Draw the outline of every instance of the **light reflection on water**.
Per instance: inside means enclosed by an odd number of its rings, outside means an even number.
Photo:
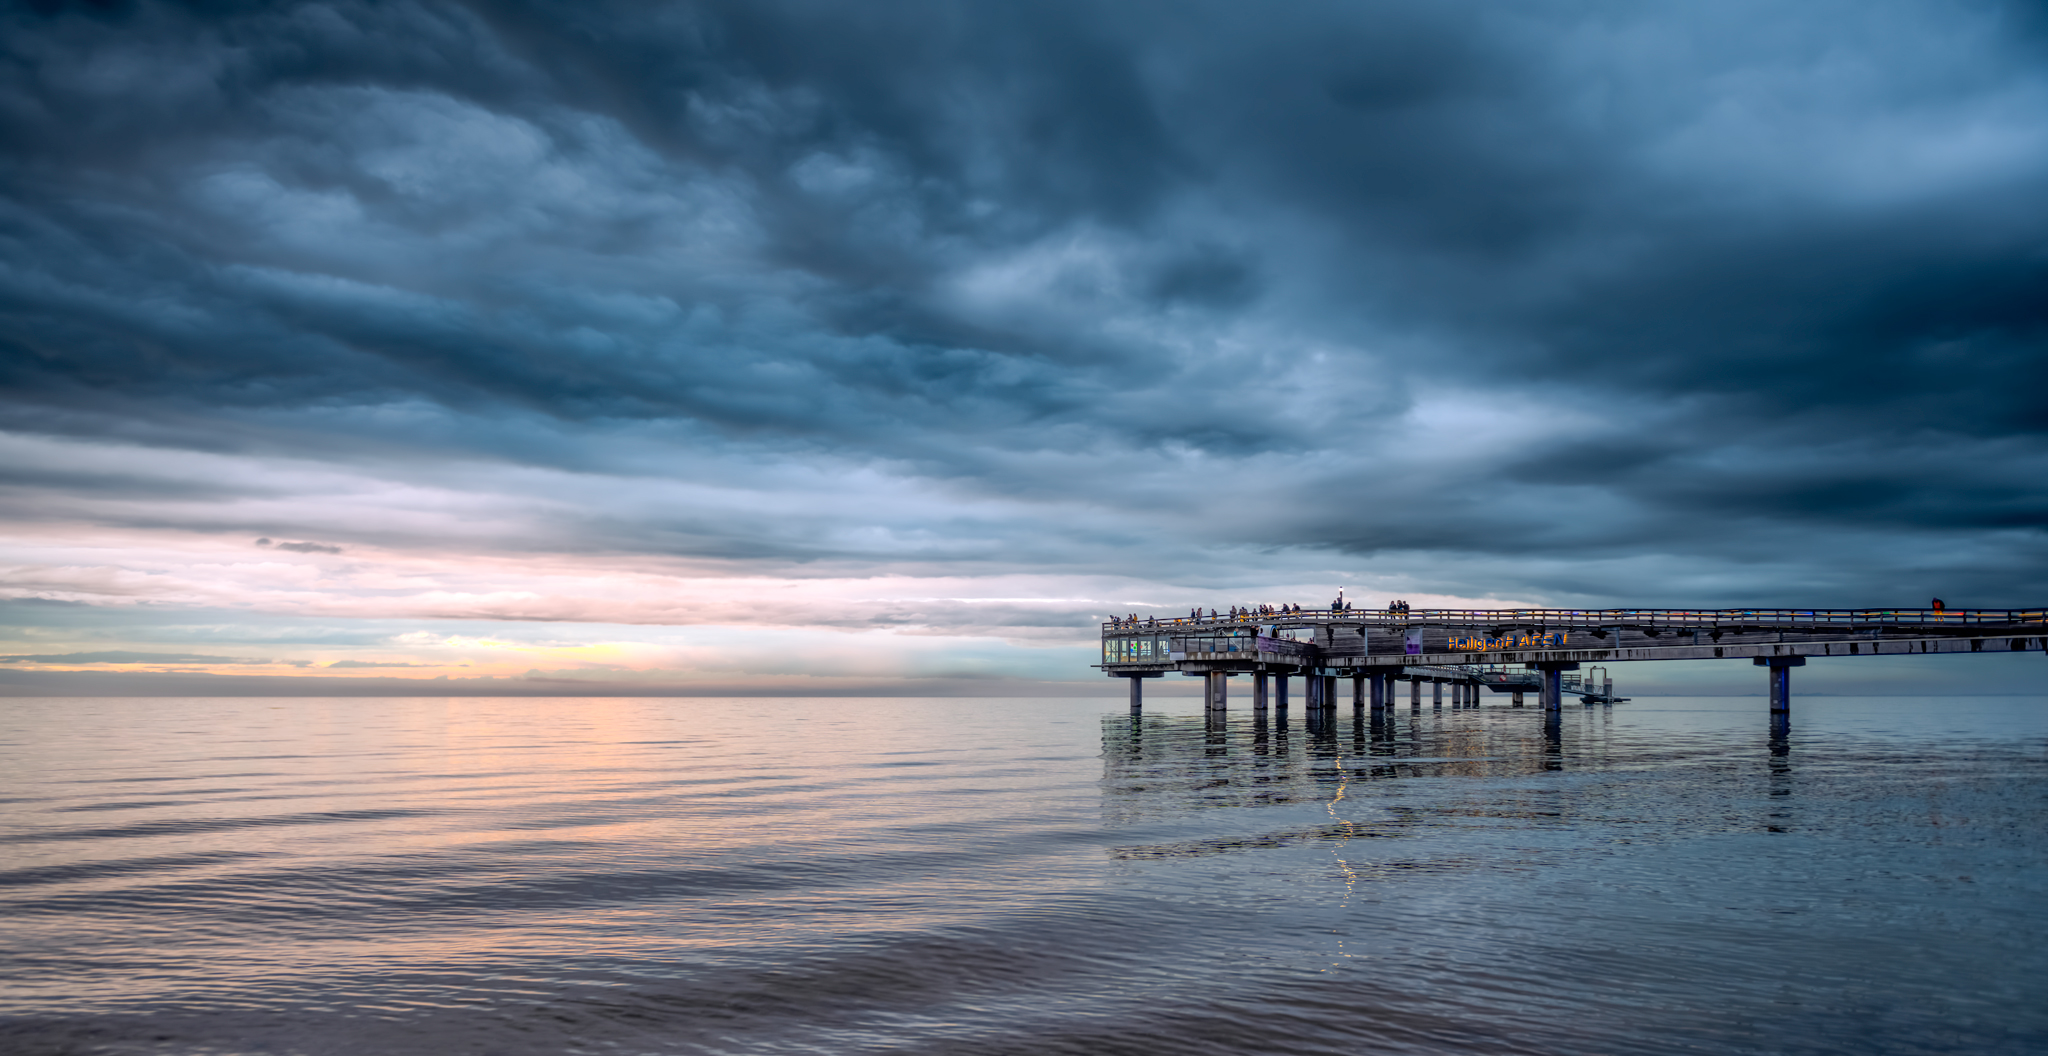
[[[2048,825],[2048,703],[2038,699],[1802,698],[1790,737],[1770,737],[1760,700],[1654,700],[1567,712],[1552,735],[1535,709],[1397,709],[1379,722],[1343,707],[1329,723],[1236,710],[1220,723],[1177,700],[1132,719],[1117,702],[1044,700],[13,700],[0,710],[0,795],[6,801],[0,1050],[15,1052],[1360,1052],[2034,1052],[2048,1049]]]

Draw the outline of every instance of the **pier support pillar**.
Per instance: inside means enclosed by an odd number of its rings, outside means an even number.
[[[1410,703],[1412,711],[1419,711],[1421,704],[1421,687],[1422,681],[1419,676],[1410,676]]]
[[[1289,706],[1289,674],[1284,672],[1275,674],[1275,706],[1278,711],[1285,712]]]
[[[1511,706],[1517,708],[1525,706],[1523,691],[1519,690],[1512,691],[1511,702]]]
[[[1534,665],[1541,675],[1541,703],[1546,712],[1559,712],[1562,706],[1562,670],[1578,670],[1579,664],[1574,662],[1549,661]]]
[[[1383,671],[1375,671],[1368,676],[1369,688],[1368,686],[1370,708],[1375,713],[1381,713],[1386,709],[1388,702],[1388,688],[1389,676]]]
[[[1265,712],[1268,707],[1268,676],[1266,672],[1261,671],[1253,673],[1252,692],[1252,705],[1255,712]]]
[[[1322,707],[1326,710],[1334,710],[1337,705],[1337,676],[1333,674],[1322,675],[1323,684],[1322,701]]]
[[[1441,710],[1443,705],[1443,690],[1444,684],[1441,680],[1432,679],[1432,702],[1433,710]]]
[[[1128,682],[1129,708],[1132,713],[1136,714],[1142,712],[1142,693],[1143,677],[1126,676]]]
[[[1366,707],[1366,676],[1362,674],[1354,674],[1352,678],[1353,682],[1353,704],[1354,710]]]
[[[1770,713],[1774,723],[1789,723],[1790,697],[1789,670],[1794,667],[1806,666],[1806,659],[1802,656],[1784,656],[1780,657],[1754,657],[1753,665],[1767,668]]]
[[[1210,711],[1220,712],[1227,710],[1227,698],[1228,672],[1218,671],[1205,672],[1206,708]]]

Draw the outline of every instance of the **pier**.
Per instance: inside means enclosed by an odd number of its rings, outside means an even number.
[[[1605,664],[1634,661],[1697,659],[1745,660],[1765,670],[1772,721],[1780,726],[1790,720],[1791,671],[1811,657],[2043,651],[2048,648],[2048,609],[1998,610],[1896,609],[1573,610],[1541,609],[1370,611],[1341,606],[1320,610],[1248,611],[1224,616],[1116,619],[1102,625],[1103,673],[1128,680],[1131,709],[1141,710],[1143,680],[1173,672],[1204,678],[1207,708],[1225,710],[1233,676],[1249,676],[1253,709],[1287,708],[1297,679],[1303,708],[1313,711],[1335,707],[1347,680],[1353,705],[1378,711],[1401,707],[1399,684],[1406,681],[1408,709],[1432,708],[1477,706],[1483,694],[1507,695],[1519,707],[1533,694],[1537,705],[1554,716],[1568,696],[1590,705],[1617,701]]]

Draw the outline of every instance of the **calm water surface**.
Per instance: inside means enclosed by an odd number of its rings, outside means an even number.
[[[1554,741],[1534,709],[1400,710],[1379,726],[1343,707],[1329,729],[1235,712],[1213,725],[1192,701],[1166,701],[1135,722],[1118,702],[1057,700],[350,699],[0,700],[0,1053],[422,1053],[2043,1053],[2048,1036],[2048,699],[1804,698],[1789,739],[1772,743],[1760,699],[1659,699],[1568,712]]]

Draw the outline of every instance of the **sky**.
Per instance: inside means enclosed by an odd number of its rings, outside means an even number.
[[[0,692],[269,690],[314,692],[1117,693],[1090,665],[1102,617],[1333,598],[1484,607],[2044,606],[2048,583],[2048,7],[2018,2],[1203,2],[48,3],[0,8]]]

